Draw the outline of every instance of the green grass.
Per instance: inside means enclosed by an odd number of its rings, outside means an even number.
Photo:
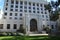
[[[60,37],[56,36],[58,37],[54,37],[42,36],[0,36],[0,40],[60,40]]]

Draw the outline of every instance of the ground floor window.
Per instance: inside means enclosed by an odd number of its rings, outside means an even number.
[[[10,24],[7,24],[7,29],[10,29]]]
[[[3,24],[0,24],[0,29],[3,29]]]
[[[17,29],[17,24],[14,24],[14,27],[12,28]]]

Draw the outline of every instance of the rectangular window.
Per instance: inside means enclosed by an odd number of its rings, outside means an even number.
[[[4,13],[5,16],[7,16],[7,13]]]
[[[14,24],[14,25],[13,29],[17,29],[17,24]]]
[[[18,9],[15,9],[15,11],[18,11]]]
[[[6,6],[8,6],[8,3],[6,3]]]
[[[20,12],[23,12],[23,10],[20,10]]]
[[[44,18],[44,15],[41,16]]]
[[[35,13],[35,11],[32,12]]]
[[[14,18],[17,19],[17,17]]]
[[[15,16],[17,16],[17,13],[15,13]]]
[[[10,13],[10,16],[12,16],[12,13]]]
[[[27,12],[27,10],[24,10],[24,12]]]
[[[22,13],[20,13],[20,16],[22,16]]]
[[[16,4],[18,4],[18,1],[16,0]]]
[[[16,5],[15,8],[18,8],[18,5]]]
[[[10,29],[10,24],[7,24],[7,29]]]
[[[31,6],[31,2],[29,2],[30,7]]]
[[[23,6],[20,6],[20,8],[23,8]]]
[[[4,9],[7,10],[7,8]]]
[[[28,11],[31,13],[31,10]]]
[[[10,11],[13,11],[13,9],[10,9]]]
[[[20,5],[23,5],[23,1],[20,1]]]
[[[3,24],[0,24],[0,29],[3,29]]]
[[[35,3],[33,3],[33,6],[35,6]]]
[[[27,1],[25,1],[24,4],[27,5]]]
[[[11,0],[11,4],[14,4],[14,0]]]
[[[8,2],[8,0],[5,1]]]
[[[37,3],[37,6],[39,6],[39,3]]]
[[[13,8],[13,5],[11,5],[11,8]]]

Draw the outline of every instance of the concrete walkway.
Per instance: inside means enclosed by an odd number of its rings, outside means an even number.
[[[48,34],[29,34],[29,36],[48,36]]]

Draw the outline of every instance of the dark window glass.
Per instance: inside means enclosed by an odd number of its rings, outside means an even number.
[[[15,16],[17,16],[17,13],[15,13]]]
[[[29,2],[30,7],[31,6],[31,2]]]
[[[26,5],[24,8],[27,9]]]
[[[15,6],[15,8],[18,8],[18,6]]]
[[[9,1],[7,0],[6,0],[7,2]]]
[[[27,1],[25,1],[24,4],[27,5]]]
[[[11,8],[13,8],[13,5],[11,5]]]
[[[23,6],[20,6],[20,8],[23,8]]]
[[[31,7],[28,8],[31,9]]]
[[[0,29],[3,29],[3,24],[0,24]]]
[[[39,3],[37,3],[37,6],[39,6]]]
[[[9,19],[12,19],[12,17],[9,17]]]
[[[7,24],[7,29],[10,29],[10,24]]]
[[[24,10],[24,12],[27,12],[27,10]]]
[[[15,9],[15,11],[18,11],[18,9]]]
[[[18,4],[18,1],[16,0],[16,4]]]
[[[35,3],[33,3],[33,6],[35,6]]]
[[[35,11],[32,12],[35,13]]]
[[[39,5],[42,7],[42,4]]]
[[[20,10],[21,13],[23,10]]]
[[[36,12],[39,13],[39,11]]]
[[[12,29],[17,29],[17,24],[14,24],[14,28]]]
[[[20,15],[21,16],[22,16],[21,12]]]
[[[7,16],[7,13],[4,13],[5,16]]]
[[[31,13],[31,10],[28,11]]]
[[[20,1],[20,5],[23,5],[23,1]]]
[[[10,13],[10,16],[12,16],[12,13]]]
[[[10,11],[13,11],[13,9],[10,9]]]
[[[32,8],[35,10],[35,7]]]
[[[11,4],[14,4],[14,0],[11,0]]]
[[[17,19],[17,17],[14,18]]]
[[[7,8],[4,9],[7,10]]]

